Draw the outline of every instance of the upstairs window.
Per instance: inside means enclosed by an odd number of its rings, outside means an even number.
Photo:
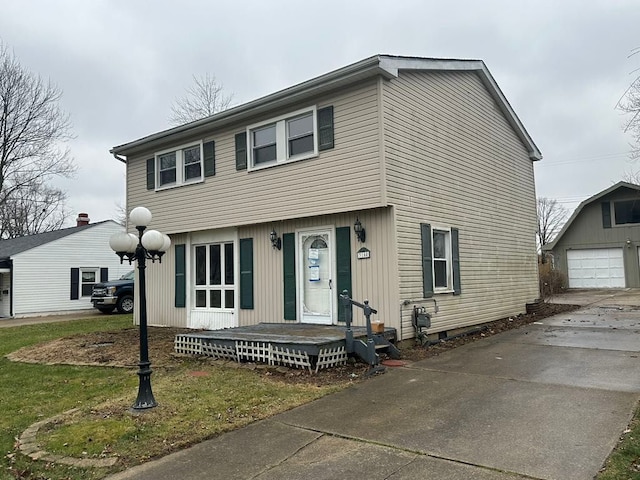
[[[266,121],[248,128],[248,149],[250,153],[249,164],[250,168],[259,168],[317,156],[318,151],[317,119],[315,106],[291,114]]]
[[[252,134],[253,150],[253,156],[254,164],[257,165],[268,163],[276,161],[277,157],[276,124],[253,130]]]
[[[314,152],[315,146],[314,124],[313,113],[312,112],[287,121],[288,157],[294,157],[298,155],[302,155]]]
[[[202,149],[202,144],[200,143],[172,150],[158,153],[155,160],[156,164],[157,178],[156,177],[157,188],[166,188],[191,183],[199,182],[203,180],[202,169],[202,160],[203,156]]]
[[[634,224],[640,224],[640,200],[627,200],[625,201],[618,201],[614,202],[615,225]]]

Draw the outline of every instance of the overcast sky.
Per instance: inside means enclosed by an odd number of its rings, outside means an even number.
[[[629,161],[631,136],[622,131],[624,117],[614,107],[640,68],[640,55],[629,57],[633,48],[640,46],[640,4],[639,0],[461,1],[449,0],[397,1],[301,0],[293,1],[93,0],[0,0],[0,41],[10,47],[23,66],[58,85],[63,92],[62,106],[71,116],[76,137],[69,146],[79,168],[75,180],[61,183],[69,193],[70,226],[78,212],[88,212],[93,222],[117,217],[117,204],[124,204],[125,167],[108,153],[110,148],[169,127],[168,118],[172,102],[192,83],[192,75],[214,74],[228,93],[234,93],[234,105],[244,103],[378,53],[427,57],[483,59],[545,158],[535,166],[537,195],[555,198],[572,211],[579,202],[621,180],[625,171],[640,170],[640,162]]]

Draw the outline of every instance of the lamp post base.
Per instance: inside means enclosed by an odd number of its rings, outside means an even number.
[[[139,378],[139,388],[137,398],[132,408],[134,410],[142,410],[152,408],[158,405],[153,395],[150,378],[152,373],[150,366],[150,362],[140,362],[138,374]]]

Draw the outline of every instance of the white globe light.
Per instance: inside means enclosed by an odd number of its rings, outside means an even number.
[[[129,253],[134,253],[138,244],[139,240],[138,236],[132,233],[128,234],[130,241],[129,249],[125,250]]]
[[[122,233],[117,233],[111,236],[109,240],[109,245],[112,250],[116,252],[125,252],[129,251],[130,243],[130,239],[129,234],[124,232],[120,232]]]
[[[143,234],[142,239],[142,243],[145,248],[150,251],[160,251],[163,246],[165,241],[163,235],[159,231],[155,230],[148,230]]]
[[[164,234],[163,233],[164,242],[163,247],[162,245],[161,251],[165,252],[168,251],[171,245],[171,241],[168,235]]]
[[[147,208],[139,206],[134,208],[130,213],[129,218],[134,226],[148,226],[151,221],[152,217],[151,212]]]

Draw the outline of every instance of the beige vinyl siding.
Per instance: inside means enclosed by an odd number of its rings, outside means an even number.
[[[188,241],[188,236],[184,234],[171,236],[172,245],[162,258],[162,263],[146,261],[146,274],[147,324],[154,326],[187,327],[187,320],[188,308],[175,308],[175,244],[186,244],[187,262],[190,258]],[[139,299],[139,269],[136,267],[135,298]],[[139,324],[139,302],[135,301],[134,323]]]
[[[216,176],[206,178],[204,182],[155,192],[146,190],[146,159],[153,157],[154,152],[128,159],[127,167],[128,189],[127,203],[130,208],[142,204],[154,213],[153,227],[168,233],[201,230],[287,219],[381,206],[381,168],[379,150],[377,83],[372,81],[362,86],[353,88],[298,105],[290,111],[315,105],[319,108],[329,105],[334,107],[335,148],[320,152],[318,157],[253,171],[235,171],[235,134],[245,130],[247,125],[287,113],[281,110],[270,115],[258,117],[241,125],[223,131],[213,132],[203,141],[216,140]]]
[[[239,238],[253,238],[254,272],[254,310],[239,310],[239,321],[241,326],[263,322],[272,323],[284,322],[283,301],[283,252],[272,248],[269,237],[272,227],[281,236],[285,233],[294,233],[300,229],[350,227],[351,235],[351,257],[353,298],[359,301],[369,299],[371,306],[380,312],[373,318],[385,321],[386,325],[398,328],[399,323],[397,272],[392,208],[379,208],[369,210],[333,215],[329,215],[244,227],[239,229]],[[366,243],[360,243],[353,232],[353,226],[357,216],[366,230]],[[356,253],[363,245],[371,250],[371,260],[356,260]],[[354,325],[366,325],[361,310],[354,307]],[[296,261],[300,260],[296,249]],[[335,284],[335,264],[334,266],[334,286]]]
[[[386,326],[399,328],[398,292],[395,238],[393,234],[393,212],[391,208],[380,208],[349,213],[312,217],[243,227],[238,230],[238,238],[253,238],[254,276],[254,309],[250,310],[237,308],[238,326],[253,325],[261,322],[270,323],[284,322],[283,303],[283,252],[272,248],[269,235],[273,228],[281,238],[284,233],[295,233],[298,229],[349,227],[351,232],[351,255],[353,298],[359,301],[369,298],[371,305],[380,312],[373,318],[385,321]],[[147,291],[148,325],[187,327],[193,286],[192,247],[192,234],[171,235],[172,247],[162,260],[162,264],[147,263]],[[187,308],[174,308],[175,285],[174,244],[186,243],[187,253]],[[366,243],[359,243],[352,228],[357,216],[367,231]],[[370,260],[357,260],[355,254],[363,245],[372,251]],[[354,325],[366,325],[361,310],[354,308]],[[136,324],[139,313],[136,307]]]
[[[422,296],[422,280],[420,223],[428,223],[435,227],[455,227],[459,229],[460,260],[462,295],[435,294],[440,311],[433,316],[431,333],[481,323],[524,312],[526,303],[538,297],[537,268],[535,249],[536,212],[533,166],[526,150],[500,112],[476,75],[470,72],[401,72],[399,77],[383,85],[384,108],[385,154],[388,202],[396,207],[400,288],[400,301],[419,301]],[[410,309],[413,303],[404,309],[403,322],[404,337],[412,331]],[[433,313],[433,302],[423,302]]]

